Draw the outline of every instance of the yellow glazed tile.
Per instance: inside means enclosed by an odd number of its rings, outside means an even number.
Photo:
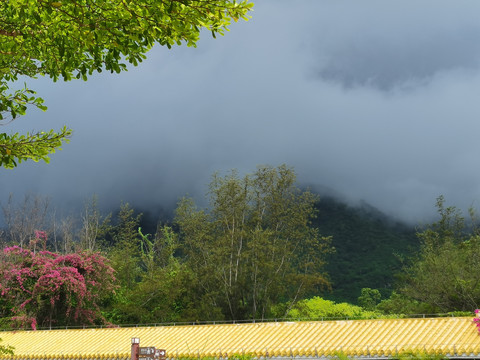
[[[391,356],[403,351],[426,351],[430,353],[480,355],[480,338],[471,318],[433,318],[429,319],[403,319],[302,322],[291,322],[239,324],[170,326],[127,328],[0,332],[3,343],[13,346],[15,350],[14,360],[27,359],[34,360],[61,359],[99,359],[112,360],[129,359],[131,337],[140,337],[141,346],[153,346],[166,349],[169,358],[190,356],[195,358],[205,356],[217,357],[236,354],[253,354],[258,357],[287,356],[332,356],[341,351],[346,355],[363,357],[380,356]]]

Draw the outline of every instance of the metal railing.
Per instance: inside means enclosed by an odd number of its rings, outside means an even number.
[[[260,319],[234,320],[204,321],[166,322],[135,324],[114,324],[92,325],[75,325],[57,326],[37,327],[37,330],[94,329],[119,328],[149,327],[170,326],[214,325],[263,323],[280,322],[292,322],[325,321],[359,320],[403,319],[424,318],[453,317],[466,317],[470,316],[473,318],[475,314],[467,315],[460,315],[457,313],[437,313],[435,314],[409,314],[387,315],[383,315],[364,317],[361,316],[357,317],[353,316],[335,317],[301,318],[282,318]],[[32,330],[27,328],[9,328],[7,329],[0,329],[0,331]]]

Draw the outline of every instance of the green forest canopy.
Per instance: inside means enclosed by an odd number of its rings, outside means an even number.
[[[376,250],[375,244],[383,239],[387,242],[404,241],[404,229],[395,236],[394,226],[387,232],[386,219],[380,219],[370,210],[364,213],[359,209],[346,211],[343,206],[334,206],[331,199],[321,208],[316,195],[297,186],[293,169],[284,165],[277,167],[261,166],[254,173],[240,176],[234,171],[223,176],[214,174],[208,193],[209,206],[200,210],[190,198],[183,198],[178,205],[174,222],[159,223],[156,229],[142,221],[142,216],[124,203],[117,214],[104,216],[98,211],[95,199],[87,205],[79,218],[56,219],[49,229],[46,204],[40,199],[26,198],[24,203],[16,205],[12,201],[2,206],[7,225],[0,237],[1,244],[11,247],[2,253],[0,285],[6,292],[0,303],[0,324],[7,328],[37,323],[41,326],[67,326],[104,323],[129,324],[194,321],[245,320],[275,318],[303,319],[344,317],[365,318],[406,314],[452,312],[470,314],[480,301],[477,276],[477,228],[469,226],[455,207],[445,207],[443,197],[437,203],[440,219],[417,233],[417,243],[421,244],[408,253],[409,239],[403,250],[403,269],[393,253],[387,254],[388,243]],[[331,295],[328,285],[340,275],[327,272],[327,260],[342,254],[336,260],[338,273],[354,274],[356,280],[341,289],[333,282]],[[339,246],[333,254],[329,235],[343,237],[356,232],[368,235],[365,243],[359,235],[356,246]],[[376,288],[380,283],[376,274],[367,272],[374,261],[396,281],[389,287]],[[22,286],[33,286],[37,291],[31,300],[28,292],[13,293],[19,272]],[[364,266],[352,255],[363,248],[379,256],[368,257],[368,266]],[[61,315],[48,304],[70,299]],[[99,276],[110,290],[103,293],[89,286],[98,283]],[[348,224],[346,233],[327,231],[326,223],[334,224],[330,229]],[[347,304],[342,297],[348,290],[352,293]],[[48,275],[52,272],[66,274],[60,279]],[[58,261],[64,258],[61,269],[56,268]],[[89,264],[95,259],[98,272]],[[59,291],[50,291],[51,285]]]

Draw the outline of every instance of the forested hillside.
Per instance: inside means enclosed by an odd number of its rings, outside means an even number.
[[[321,234],[332,236],[332,244],[337,250],[329,256],[326,268],[332,284],[332,292],[323,296],[336,301],[344,301],[355,303],[360,295],[362,288],[377,288],[382,294],[382,298],[387,298],[393,289],[395,280],[395,274],[401,270],[400,258],[411,257],[419,248],[419,242],[416,236],[414,228],[398,222],[386,216],[376,209],[365,203],[355,207],[330,197],[322,197],[317,203],[318,215],[313,224],[319,228]]]
[[[331,236],[331,242],[336,251],[328,255],[326,267],[332,286],[332,291],[322,291],[322,297],[337,301],[356,303],[362,288],[377,288],[381,293],[383,299],[388,298],[394,287],[395,279],[395,274],[401,270],[401,260],[410,257],[418,251],[420,244],[416,234],[415,227],[398,221],[387,216],[367,203],[362,203],[356,206],[349,205],[344,201],[331,196],[319,196],[319,200],[315,204],[317,215],[312,224],[319,229],[319,233],[324,236]],[[155,231],[158,216],[152,214],[145,210],[140,221],[142,228],[151,233]],[[168,214],[162,210],[160,216],[163,221],[172,221],[173,214]]]
[[[121,204],[119,210],[106,215],[99,212],[95,196],[78,216],[57,218],[47,199],[38,196],[25,198],[23,202],[8,201],[2,208],[6,226],[0,234],[3,251],[0,255],[0,326],[7,328],[26,328],[104,324],[133,324],[245,320],[264,320],[270,318],[310,319],[330,317],[364,317],[473,310],[480,302],[476,249],[480,240],[478,228],[467,226],[458,208],[444,206],[444,199],[440,196],[436,205],[441,219],[415,234],[412,228],[394,221],[366,203],[354,208],[330,197],[322,197],[297,187],[294,170],[284,165],[278,167],[260,166],[254,173],[240,176],[235,170],[224,176],[214,174],[208,190],[209,205],[200,209],[192,198],[182,198],[168,220],[163,212],[160,220],[150,212],[146,216],[128,204]],[[402,282],[394,281],[399,273]]]
[[[322,291],[323,297],[334,301],[356,303],[362,288],[374,288],[380,291],[383,299],[388,298],[394,287],[395,279],[395,274],[401,270],[401,260],[410,257],[418,251],[420,243],[416,235],[415,227],[400,222],[387,216],[365,202],[354,206],[332,196],[319,196],[319,200],[314,204],[318,212],[316,217],[313,221],[313,226],[318,227],[320,235],[332,237],[331,242],[336,251],[328,255],[326,267],[332,286],[332,291]],[[155,230],[157,216],[150,215],[141,219],[141,226],[151,232]],[[161,218],[165,221],[171,221],[173,214],[168,215],[162,211]]]

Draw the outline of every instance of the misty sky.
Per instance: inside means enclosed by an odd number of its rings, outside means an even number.
[[[170,206],[187,193],[201,198],[212,173],[236,168],[243,172],[253,172],[258,164],[278,165],[284,163],[295,167],[300,183],[329,189],[353,202],[364,200],[388,214],[416,223],[433,214],[435,198],[443,193],[448,203],[464,208],[473,204],[480,208],[480,1],[427,1],[257,0],[251,21],[234,24],[226,36],[212,39],[207,32],[196,48],[178,47],[171,50],[158,46],[149,53],[147,62],[120,75],[102,74],[85,81],[51,83],[47,78],[28,82],[45,100],[50,109],[45,113],[35,111],[2,129],[7,132],[59,128],[65,124],[74,129],[74,135],[63,151],[53,155],[50,164],[27,162],[12,170],[1,170],[0,200],[4,202],[10,192],[19,197],[31,192],[49,196],[61,206],[79,204],[96,192],[100,203],[116,206],[122,201],[144,206]]]

